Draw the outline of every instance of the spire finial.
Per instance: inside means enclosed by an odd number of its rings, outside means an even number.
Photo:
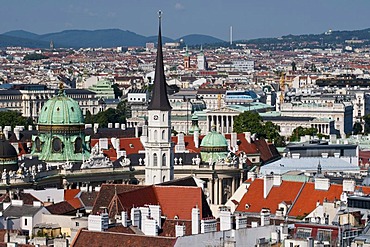
[[[158,12],[159,23],[161,24],[162,12],[160,9]]]

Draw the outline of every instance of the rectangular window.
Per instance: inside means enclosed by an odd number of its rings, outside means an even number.
[[[28,221],[26,217],[24,220],[24,225],[27,226]]]
[[[311,237],[311,235],[312,229],[310,228],[303,228],[299,227],[297,230],[296,236],[297,238],[308,239],[306,238]]]
[[[330,243],[331,239],[331,230],[319,229],[317,235],[317,240],[322,241],[329,241]]]

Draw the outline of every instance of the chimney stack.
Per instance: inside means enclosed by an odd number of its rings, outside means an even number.
[[[199,234],[200,226],[200,211],[198,207],[196,207],[192,209],[192,234]]]

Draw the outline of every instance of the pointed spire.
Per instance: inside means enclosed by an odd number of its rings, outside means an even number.
[[[154,83],[152,98],[150,104],[148,108],[148,110],[158,110],[167,111],[171,110],[171,107],[168,100],[167,92],[166,87],[166,83],[164,71],[163,56],[162,47],[161,24],[162,12],[160,11],[158,12],[159,16],[159,24],[158,39],[157,52],[156,63]]]

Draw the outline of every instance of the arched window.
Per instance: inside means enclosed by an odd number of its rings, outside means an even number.
[[[74,144],[75,148],[75,153],[82,153],[82,140],[79,136],[75,141],[75,146]]]
[[[35,140],[36,152],[41,152],[41,142],[38,136]]]
[[[61,152],[62,150],[63,143],[62,142],[59,138],[55,137],[57,138],[54,138],[52,142],[52,146],[53,152]]]
[[[154,130],[154,134],[153,138],[156,142],[158,137],[157,134],[157,130]]]
[[[165,140],[165,130],[162,130],[162,140]]]
[[[162,156],[162,166],[166,166],[166,155],[165,152]]]
[[[165,182],[165,176],[163,176],[163,178],[162,182]]]
[[[157,166],[158,164],[158,158],[156,153],[154,153],[153,156],[153,166]]]

